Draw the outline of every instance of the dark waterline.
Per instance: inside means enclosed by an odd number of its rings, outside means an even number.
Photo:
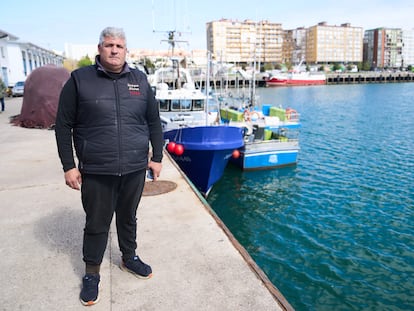
[[[375,84],[257,89],[263,103],[294,108],[300,112],[303,125],[300,137],[300,149],[298,166],[276,170],[244,173],[232,166],[227,169],[225,175],[212,189],[208,201],[218,215],[296,310],[414,310],[414,137],[414,85],[410,83],[396,84]]]

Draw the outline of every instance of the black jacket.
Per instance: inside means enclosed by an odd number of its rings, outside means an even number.
[[[149,142],[151,142],[153,151],[152,161],[161,162],[162,158],[163,138],[158,106],[145,74],[138,70],[132,69],[125,65],[122,73],[115,75],[107,72],[100,66],[98,56],[97,64],[75,70],[63,88],[60,96],[55,129],[59,155],[65,171],[75,167],[72,145],[72,138],[79,164],[79,168],[82,173],[114,175],[122,175],[146,168],[148,163]]]

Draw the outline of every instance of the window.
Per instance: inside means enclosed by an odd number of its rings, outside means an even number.
[[[171,102],[171,110],[180,110],[180,101],[177,99],[173,99]]]
[[[159,100],[159,103],[160,111],[169,111],[169,100]]]
[[[183,110],[187,110],[187,111],[191,110],[191,100],[187,100],[189,99],[185,100],[181,100],[181,109]]]
[[[194,100],[193,106],[193,110],[204,110],[204,100],[200,99],[196,99],[198,100]]]

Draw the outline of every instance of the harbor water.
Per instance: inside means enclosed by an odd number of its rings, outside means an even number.
[[[340,85],[297,87],[264,88],[256,90],[264,104],[295,108],[301,115],[300,151],[297,166],[274,170],[250,172],[243,172],[229,165],[223,177],[213,188],[207,201],[227,226],[293,307],[297,310],[414,310],[414,85],[410,83],[385,84]]]

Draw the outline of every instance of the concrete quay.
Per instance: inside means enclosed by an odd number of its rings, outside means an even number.
[[[337,84],[358,84],[381,83],[399,83],[414,82],[414,72],[378,72],[372,71],[370,72],[344,73],[331,73],[327,74],[326,79],[326,84],[330,85]]]
[[[54,131],[22,128],[9,124],[9,118],[20,113],[22,98],[6,98],[6,111],[0,114],[0,149],[2,157],[0,164],[0,229],[1,270],[0,287],[0,310],[98,310],[124,311],[129,310],[151,311],[222,310],[243,311],[294,310],[227,229],[167,155],[164,161],[161,181],[173,182],[176,186],[174,190],[160,194],[143,196],[138,212],[138,253],[144,261],[152,266],[154,274],[150,280],[141,280],[119,269],[120,257],[115,226],[111,227],[108,244],[101,270],[100,302],[93,307],[83,307],[79,301],[79,295],[84,268],[82,260],[82,240],[84,216],[80,200],[80,192],[68,188],[64,183],[63,174],[57,154]]]

